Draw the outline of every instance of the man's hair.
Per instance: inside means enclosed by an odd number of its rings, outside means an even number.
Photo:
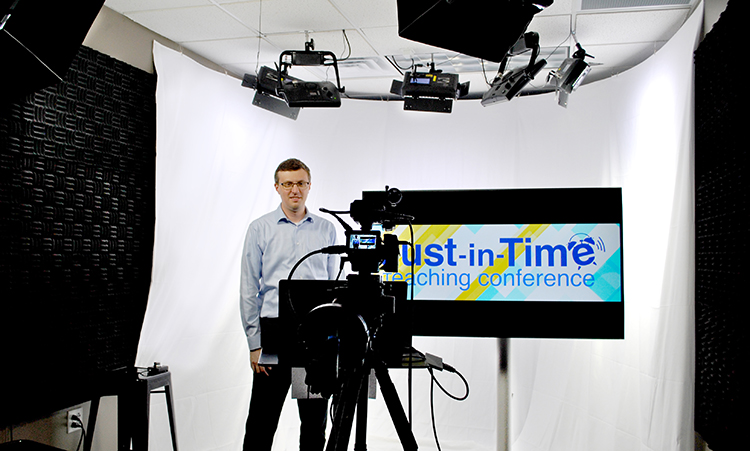
[[[296,171],[302,169],[306,171],[311,182],[311,173],[309,167],[299,160],[294,158],[290,158],[280,163],[276,170],[274,175],[274,179],[275,183],[278,183],[278,173],[282,171]]]

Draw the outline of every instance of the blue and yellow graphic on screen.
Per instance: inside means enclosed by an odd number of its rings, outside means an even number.
[[[511,301],[549,301],[622,302],[621,277],[621,236],[619,224],[488,224],[482,225],[414,225],[414,250],[403,244],[400,249],[398,273],[382,273],[386,281],[403,281],[414,285],[415,299]],[[394,230],[400,241],[411,241],[411,235],[407,226],[399,226]],[[411,270],[412,259],[415,266],[413,277]]]

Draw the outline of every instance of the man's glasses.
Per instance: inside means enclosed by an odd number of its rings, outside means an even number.
[[[294,182],[288,181],[279,184],[282,188],[286,190],[290,190],[294,187],[296,186],[297,187],[301,190],[309,188],[310,184],[310,182],[306,181]]]

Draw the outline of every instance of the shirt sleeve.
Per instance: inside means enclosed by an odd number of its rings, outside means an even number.
[[[251,224],[247,232],[243,249],[241,265],[240,300],[240,309],[242,322],[247,338],[249,349],[254,350],[261,347],[261,343],[259,322],[261,307],[261,301],[259,297],[261,273],[262,251],[259,241],[259,230]]]

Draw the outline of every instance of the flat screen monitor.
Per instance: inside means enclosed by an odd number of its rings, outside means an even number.
[[[623,247],[622,197],[620,188],[561,188],[554,189],[455,190],[437,191],[402,191],[403,199],[392,210],[414,217],[412,224],[398,223],[393,231],[401,242],[414,242],[414,247],[400,244],[398,272],[381,273],[386,282],[407,282],[409,300],[406,304],[412,335],[437,336],[624,339]],[[384,192],[364,192],[363,201],[379,203]]]

